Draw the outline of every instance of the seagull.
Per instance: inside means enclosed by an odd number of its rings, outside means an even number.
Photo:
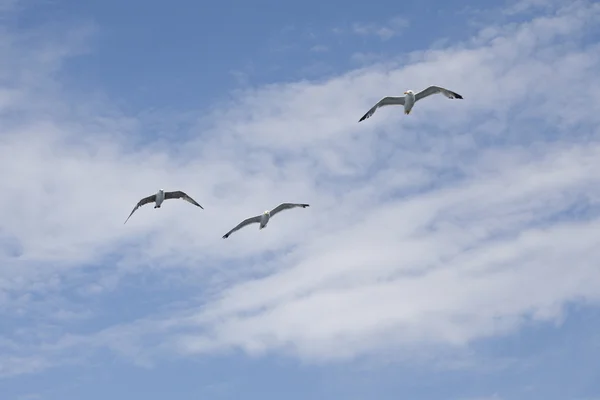
[[[450,99],[463,99],[463,97],[459,94],[444,88],[437,86],[429,86],[429,87],[416,94],[410,89],[403,93],[407,96],[397,97],[385,97],[372,107],[359,121],[360,122],[372,116],[379,107],[391,105],[403,105],[405,114],[408,115],[416,102],[426,97],[434,94],[441,93]]]
[[[169,199],[175,199],[180,198],[186,201],[203,209],[204,208],[193,199],[185,193],[181,191],[166,192],[162,189],[159,189],[157,193],[147,197],[140,200],[134,208],[124,223],[125,224],[135,211],[140,207],[151,202],[155,202],[154,208],[160,208],[164,200]]]
[[[282,203],[270,211],[266,211],[260,215],[248,218],[242,222],[232,229],[221,238],[225,239],[228,238],[232,233],[238,230],[247,225],[254,223],[260,223],[259,230],[265,228],[268,223],[270,218],[280,211],[297,207],[301,207],[304,208],[309,207],[309,204]]]

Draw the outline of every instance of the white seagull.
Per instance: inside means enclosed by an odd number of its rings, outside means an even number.
[[[222,237],[223,239],[227,238],[234,232],[238,230],[247,225],[254,223],[260,223],[259,230],[265,228],[268,223],[270,218],[274,216],[277,213],[283,210],[298,207],[304,208],[309,207],[309,204],[282,203],[270,211],[266,210],[263,214],[249,218],[243,221],[227,233]]]
[[[140,200],[134,208],[124,223],[125,224],[135,211],[140,207],[151,202],[155,202],[154,208],[160,208],[164,200],[169,199],[175,199],[180,198],[186,201],[203,209],[204,208],[193,199],[185,193],[181,191],[166,192],[162,189],[159,189],[157,193],[147,197]]]
[[[429,86],[429,87],[416,94],[410,89],[403,93],[407,96],[397,97],[385,97],[372,107],[359,121],[360,122],[372,116],[379,107],[391,105],[403,105],[405,114],[408,115],[416,102],[426,97],[434,94],[441,93],[450,99],[463,99],[463,97],[459,94],[444,88],[437,86]]]

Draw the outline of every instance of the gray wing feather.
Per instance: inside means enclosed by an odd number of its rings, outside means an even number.
[[[135,211],[140,207],[144,205],[152,202],[155,201],[156,197],[155,193],[154,195],[149,196],[140,200],[133,209],[128,217],[124,223],[125,224]]]
[[[297,203],[282,203],[269,212],[271,217],[283,210],[297,207],[301,207],[304,208],[309,207],[309,204]]]
[[[430,86],[415,95],[415,102],[426,97],[434,94],[441,93],[445,96],[451,99],[464,99],[460,94],[438,86]]]
[[[371,117],[379,107],[381,107],[391,105],[404,105],[404,101],[405,97],[389,97],[389,96],[382,99],[376,104],[364,115],[359,119],[359,123],[360,122]]]
[[[237,226],[232,229],[222,237],[223,239],[227,238],[234,232],[238,230],[247,225],[254,223],[259,223],[261,218],[260,214],[259,216],[248,218],[243,221],[237,225]]]
[[[180,198],[186,201],[203,209],[204,208],[183,191],[174,191],[172,192],[165,192],[165,199],[171,199]]]

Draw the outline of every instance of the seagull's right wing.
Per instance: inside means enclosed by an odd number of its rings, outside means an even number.
[[[291,203],[282,203],[270,211],[270,217],[272,217],[279,212],[283,210],[298,207],[300,207],[304,208],[309,207],[309,204]]]
[[[445,96],[450,99],[464,99],[461,95],[457,93],[442,87],[436,86],[430,86],[415,95],[415,102],[426,97],[434,94],[441,93]]]
[[[377,108],[390,105],[404,105],[404,101],[405,97],[385,97],[382,99],[369,110],[359,121],[360,122],[371,117],[375,112]]]
[[[199,204],[192,198],[184,192],[182,191],[175,191],[171,192],[165,192],[165,199],[173,199],[180,198],[186,201],[203,209],[203,207]]]
[[[154,195],[149,196],[140,200],[131,212],[130,214],[124,223],[125,224],[135,211],[140,207],[144,205],[152,202],[155,201],[156,197],[155,193]]]
[[[247,225],[254,223],[259,223],[261,219],[261,215],[249,218],[248,218],[242,222],[232,229],[222,237],[223,239],[227,238],[234,232],[238,230]]]

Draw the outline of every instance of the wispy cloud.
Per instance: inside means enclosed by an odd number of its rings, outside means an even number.
[[[409,20],[403,17],[399,16],[392,18],[386,23],[382,25],[373,23],[354,23],[351,30],[356,34],[363,36],[377,36],[382,40],[387,40],[395,36],[402,34],[405,29],[410,26]]]
[[[329,50],[328,46],[322,45],[315,45],[309,49],[313,52],[322,53],[322,52],[326,52]]]
[[[66,59],[80,52],[82,43],[58,41],[21,49],[17,35],[0,48],[0,58],[15,64],[2,64],[1,74],[14,84],[1,83],[0,112],[11,123],[1,126],[0,170],[13,172],[0,182],[0,190],[11,195],[0,198],[0,313],[4,319],[23,318],[28,323],[3,326],[0,348],[0,375],[33,372],[63,362],[79,362],[106,348],[144,367],[159,359],[240,349],[249,354],[278,353],[319,362],[401,351],[398,357],[414,357],[439,349],[463,349],[477,339],[507,334],[524,325],[558,318],[565,304],[575,301],[595,303],[600,300],[599,251],[600,151],[600,87],[595,75],[600,65],[600,46],[586,40],[587,28],[600,22],[600,4],[577,2],[526,22],[488,27],[464,43],[434,50],[424,50],[318,82],[305,81],[243,90],[193,119],[195,138],[172,143],[143,134],[157,122],[144,114],[126,115],[108,102],[90,104],[63,91],[55,74]],[[167,287],[183,294],[165,305],[153,305],[123,317],[97,320],[94,329],[83,327],[74,316],[97,318],[94,302],[127,292],[127,302],[137,301],[128,290],[144,290],[130,283],[139,276],[155,276],[152,291]],[[358,118],[381,96],[437,83],[462,93],[464,101],[450,101],[440,96],[420,103],[408,118],[394,108],[380,109],[374,117],[359,125]],[[279,214],[265,230],[245,229],[225,241],[220,237],[241,219],[284,201],[310,202],[311,208]],[[124,227],[123,222],[136,201],[160,187],[185,190],[206,207],[200,211],[176,201],[156,210],[142,207]],[[577,93],[568,107],[557,103],[557,93]],[[48,320],[61,321],[60,329],[49,327]]]
[[[364,65],[376,63],[375,62],[384,60],[384,55],[375,53],[356,52],[351,55],[350,59],[354,62],[360,64],[366,64]]]
[[[509,5],[504,8],[504,13],[508,15],[512,15],[531,11],[535,11],[540,9],[547,10],[551,9],[561,3],[557,0],[512,0],[514,1],[509,1]]]

